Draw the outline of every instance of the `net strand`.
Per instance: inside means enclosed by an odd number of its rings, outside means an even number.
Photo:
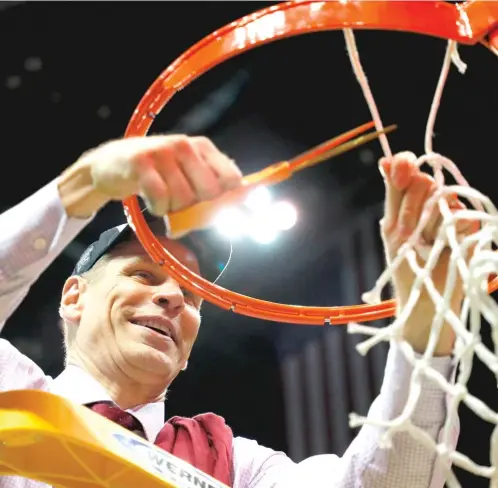
[[[352,29],[344,29],[344,34],[348,52],[354,73],[362,89],[366,101],[372,116],[377,131],[383,131],[384,127],[374,98],[371,90],[369,86],[367,77],[363,69],[360,59],[359,52],[357,48],[354,34]],[[378,138],[385,156],[389,158],[392,154],[386,134],[381,133]]]
[[[393,437],[397,432],[407,432],[427,448],[435,452],[446,476],[448,488],[462,488],[450,465],[457,466],[475,475],[490,478],[490,487],[498,488],[498,413],[468,391],[467,385],[476,356],[498,379],[498,305],[488,293],[488,279],[498,272],[498,256],[491,247],[498,242],[498,211],[489,198],[470,186],[453,161],[433,151],[434,126],[452,63],[463,75],[467,68],[459,56],[456,42],[449,41],[427,121],[424,142],[425,154],[414,160],[418,166],[429,165],[435,181],[436,190],[426,203],[417,227],[377,280],[372,290],[363,294],[363,300],[370,304],[380,303],[382,291],[391,280],[396,269],[406,262],[413,271],[415,278],[407,303],[397,311],[397,315],[391,324],[381,328],[352,323],[348,327],[348,333],[359,333],[371,336],[355,347],[363,356],[373,347],[383,341],[395,341],[413,369],[408,397],[402,413],[392,421],[350,414],[350,427],[369,425],[383,428],[381,446],[392,447]],[[462,403],[484,420],[495,425],[490,441],[490,466],[479,465],[455,449],[453,436],[458,420],[458,407]],[[437,442],[411,421],[420,396],[424,379],[430,381],[447,394],[447,417]],[[422,293],[426,293],[436,306],[428,343],[425,351],[420,357],[402,337],[403,327],[413,311]],[[455,364],[459,365],[455,382],[451,383],[440,373],[430,366],[444,323],[452,327],[457,338],[454,350]],[[345,28],[344,35],[350,61],[378,131],[383,128],[381,118],[361,63],[353,31]],[[432,279],[432,273],[444,252],[448,260],[447,276],[442,293],[438,291]],[[441,224],[433,243],[427,243],[424,238],[424,230],[435,211],[440,211]],[[458,315],[451,308],[451,299],[456,289],[458,278],[462,283],[464,294],[463,305]],[[493,352],[481,342],[481,316],[487,320],[491,329]],[[449,198],[455,196],[468,200],[470,209],[452,211],[448,203]],[[462,222],[476,221],[480,224],[477,232],[463,236],[458,229]],[[384,155],[392,156],[386,136],[380,139]],[[446,182],[445,171],[452,176],[456,184]]]

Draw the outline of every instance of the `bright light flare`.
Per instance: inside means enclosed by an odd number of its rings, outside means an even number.
[[[246,213],[236,208],[228,208],[219,213],[214,225],[218,232],[225,237],[236,239],[241,237],[248,231],[248,221]]]
[[[279,232],[277,227],[270,221],[266,219],[262,219],[254,218],[249,232],[250,237],[256,242],[260,244],[269,244],[273,242],[278,236]]]
[[[288,202],[281,201],[274,204],[269,210],[271,215],[271,219],[276,227],[281,231],[285,231],[289,230],[294,227],[297,222],[298,215],[295,206]]]
[[[245,206],[253,212],[258,213],[265,211],[271,204],[272,196],[270,192],[267,187],[261,186],[254,189],[247,197],[245,202]]]
[[[235,239],[245,236],[249,237],[254,241],[261,244],[269,244],[276,240],[281,232],[289,230],[296,224],[298,216],[295,206],[288,202],[284,201],[273,202],[271,192],[265,187],[258,187],[249,194],[242,206],[227,208],[221,212],[215,222],[215,227],[220,234],[226,238]]]

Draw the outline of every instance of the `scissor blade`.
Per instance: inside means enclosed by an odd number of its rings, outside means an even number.
[[[303,162],[293,170],[298,171],[313,166],[337,156],[355,148],[365,144],[377,138],[382,134],[387,134],[395,130],[398,126],[393,124],[380,130],[364,135],[362,135],[356,138],[331,149],[320,154],[315,157]]]
[[[307,161],[314,159],[320,155],[331,150],[341,145],[359,135],[373,128],[375,124],[371,121],[348,131],[332,138],[318,145],[291,159],[289,162],[291,169],[297,168]]]

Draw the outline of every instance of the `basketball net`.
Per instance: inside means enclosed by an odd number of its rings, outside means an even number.
[[[498,272],[498,254],[491,249],[498,239],[498,211],[489,198],[470,186],[452,161],[433,151],[432,142],[433,130],[444,87],[452,62],[462,74],[467,67],[459,57],[456,41],[449,41],[441,73],[428,119],[425,136],[425,154],[417,159],[417,165],[427,164],[431,168],[436,185],[436,192],[426,203],[418,226],[379,278],[373,289],[362,297],[367,304],[381,303],[381,291],[391,280],[393,273],[402,262],[407,261],[416,277],[407,304],[398,310],[396,319],[383,329],[352,323],[348,327],[348,332],[372,336],[357,346],[358,353],[364,355],[374,346],[383,341],[395,341],[413,369],[408,398],[401,415],[389,421],[350,414],[350,426],[372,425],[383,428],[381,446],[389,448],[396,433],[407,432],[436,454],[447,470],[447,487],[454,488],[461,486],[451,468],[452,464],[477,475],[489,478],[491,487],[498,487],[498,415],[482,401],[468,392],[467,387],[475,355],[498,377],[498,305],[488,293],[488,279]],[[458,420],[457,415],[461,401],[482,419],[495,425],[490,442],[490,466],[481,466],[453,448],[452,427]],[[442,434],[437,442],[426,432],[413,424],[411,418],[421,394],[421,383],[424,378],[432,381],[447,394],[447,415]],[[436,310],[426,351],[420,358],[408,344],[402,340],[402,330],[424,288],[433,301]],[[459,365],[456,381],[453,385],[440,373],[431,367],[431,361],[444,322],[451,325],[457,338],[454,350],[455,363]],[[350,61],[378,130],[384,127],[362,66],[352,30],[346,29],[344,33]],[[451,249],[445,288],[442,294],[438,292],[431,278],[431,273],[443,250]],[[443,220],[432,248],[420,245],[423,231],[437,205]],[[451,310],[449,303],[459,277],[463,284],[465,296],[460,315]],[[481,229],[465,238],[457,234],[456,225],[461,219],[478,221]],[[481,317],[485,318],[491,327],[494,351],[490,351],[480,340]],[[470,206],[465,210],[451,211],[446,198],[452,193],[469,200]],[[380,140],[385,156],[392,156],[387,138],[381,135]],[[456,184],[446,183],[444,170],[454,178]],[[473,246],[475,250],[470,260],[466,258]]]

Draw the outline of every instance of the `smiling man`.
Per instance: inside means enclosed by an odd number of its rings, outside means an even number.
[[[62,374],[53,380],[3,338],[0,342],[0,391],[32,388],[50,391],[91,408],[233,488],[283,488],[308,486],[333,488],[443,488],[445,467],[438,462],[435,454],[405,432],[394,435],[392,450],[379,447],[383,429],[365,426],[341,458],[332,454],[311,457],[299,463],[252,440],[234,436],[222,418],[210,413],[189,418],[172,418],[164,425],[166,390],[186,365],[199,330],[201,300],[179,284],[149,259],[127,225],[107,230],[85,251],[62,290],[60,314],[64,322],[67,363]],[[241,173],[235,165],[206,138],[179,136],[156,136],[112,141],[86,153],[54,181],[0,217],[0,321],[2,325],[21,302],[36,279],[104,204],[136,194],[142,195],[157,217],[215,196],[241,184]],[[417,167],[411,154],[401,154],[379,163],[386,187],[386,206],[381,228],[387,260],[391,260],[416,226],[425,202],[434,190],[434,181]],[[391,421],[402,413],[408,396],[412,368],[395,343],[391,345],[382,388],[368,415]],[[420,398],[411,420],[436,442],[446,419],[446,395],[427,379],[422,380]],[[435,311],[431,299],[423,292],[405,327],[404,338],[418,354],[425,351]],[[217,261],[203,253],[191,235],[175,241],[162,237],[162,244],[191,269],[212,279]],[[444,326],[431,365],[449,380],[454,372],[451,355],[455,337],[451,327]],[[400,308],[405,305],[415,278],[407,264],[395,269],[393,284]],[[16,477],[0,477],[0,488],[41,488],[44,484]],[[442,290],[448,269],[448,251],[433,269],[433,280]],[[429,243],[436,234],[440,221],[436,214],[423,233]],[[452,308],[459,314],[463,295],[461,283],[452,299]],[[452,440],[456,446],[459,425],[452,425]],[[164,236],[164,229],[153,229]]]
[[[63,288],[60,311],[63,322],[68,364],[88,371],[110,394],[115,403],[126,409],[141,404],[146,404],[164,399],[166,388],[186,365],[199,330],[201,298],[182,288],[160,267],[153,262],[136,239],[128,225],[122,225],[106,231],[83,254]],[[162,243],[177,259],[196,273],[201,273],[199,260],[193,250],[197,247],[192,239],[187,238],[177,241],[166,239],[163,221],[155,220],[150,224]],[[215,276],[216,272],[208,261],[203,267],[203,274],[209,277]]]

